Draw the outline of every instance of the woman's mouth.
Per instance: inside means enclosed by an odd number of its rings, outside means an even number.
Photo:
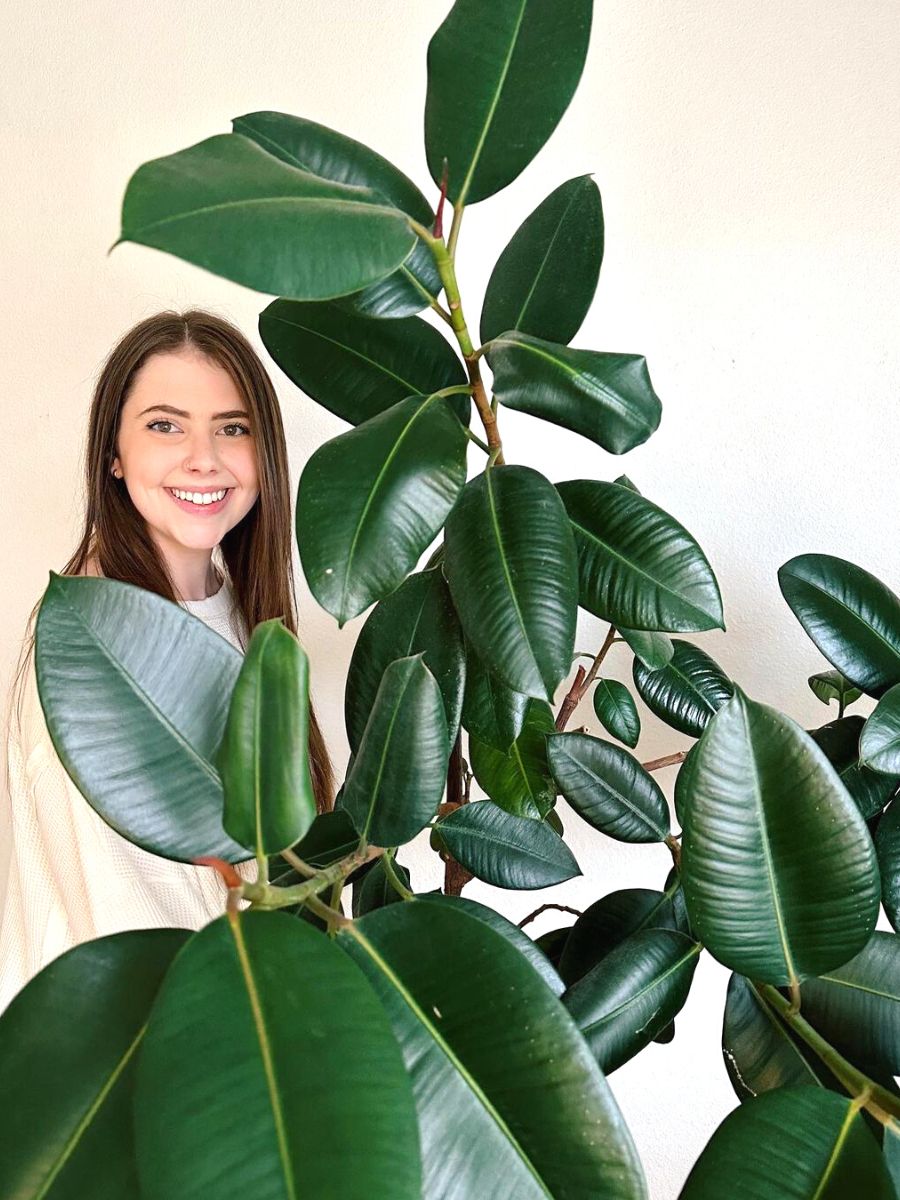
[[[198,515],[211,515],[222,510],[228,501],[233,488],[209,490],[201,492],[191,492],[166,488],[166,490],[178,506],[185,511]]]

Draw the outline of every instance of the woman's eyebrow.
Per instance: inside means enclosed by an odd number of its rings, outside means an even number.
[[[149,407],[138,414],[138,418],[152,411],[162,411],[183,418],[190,419],[189,413],[169,405],[157,404]],[[214,414],[210,418],[214,420],[240,417],[249,418],[249,412],[242,410],[231,410]]]

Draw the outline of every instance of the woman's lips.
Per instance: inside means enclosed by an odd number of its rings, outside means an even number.
[[[166,490],[175,503],[184,511],[203,516],[220,512],[228,502],[234,488],[228,488],[225,495],[221,500],[202,505],[198,505],[190,501],[184,500],[175,495],[171,488]]]

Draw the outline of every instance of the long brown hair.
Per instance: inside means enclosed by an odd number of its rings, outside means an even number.
[[[125,333],[107,356],[93,391],[84,464],[86,498],[83,531],[76,550],[58,574],[81,575],[91,560],[105,577],[136,585],[178,603],[178,597],[164,559],[130,498],[124,480],[112,476],[120,414],[138,371],[151,355],[193,348],[226,370],[242,396],[250,414],[257,454],[259,498],[247,515],[225,535],[215,552],[231,581],[239,614],[249,632],[259,623],[278,616],[295,636],[298,630],[292,558],[293,523],[286,441],[277,395],[264,366],[251,344],[235,325],[210,312],[193,308],[180,314],[169,309],[146,318]],[[321,730],[311,704],[309,728],[310,769],[319,812],[331,809],[333,802],[333,772]],[[34,648],[34,625],[42,596],[31,611],[14,683],[16,717],[20,722],[24,669]]]

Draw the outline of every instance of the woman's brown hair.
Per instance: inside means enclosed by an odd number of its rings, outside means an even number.
[[[176,603],[179,599],[164,560],[128,494],[124,480],[113,477],[112,467],[121,412],[138,370],[151,355],[192,348],[226,370],[247,404],[256,444],[259,499],[243,519],[225,535],[217,549],[231,582],[239,612],[249,632],[260,622],[278,617],[295,636],[298,630],[292,558],[293,522],[286,443],[278,399],[264,366],[252,346],[236,326],[209,311],[191,309],[180,314],[169,309],[146,318],[125,333],[111,351],[100,372],[92,397],[85,456],[85,510],[83,531],[76,550],[59,574],[82,575],[94,563],[103,576],[142,587]],[[323,737],[311,704],[309,730],[310,768],[319,812],[331,809],[333,801],[333,772]],[[42,601],[38,599],[28,619],[25,640],[14,683],[17,715],[21,713],[21,679],[34,645],[34,622]]]

